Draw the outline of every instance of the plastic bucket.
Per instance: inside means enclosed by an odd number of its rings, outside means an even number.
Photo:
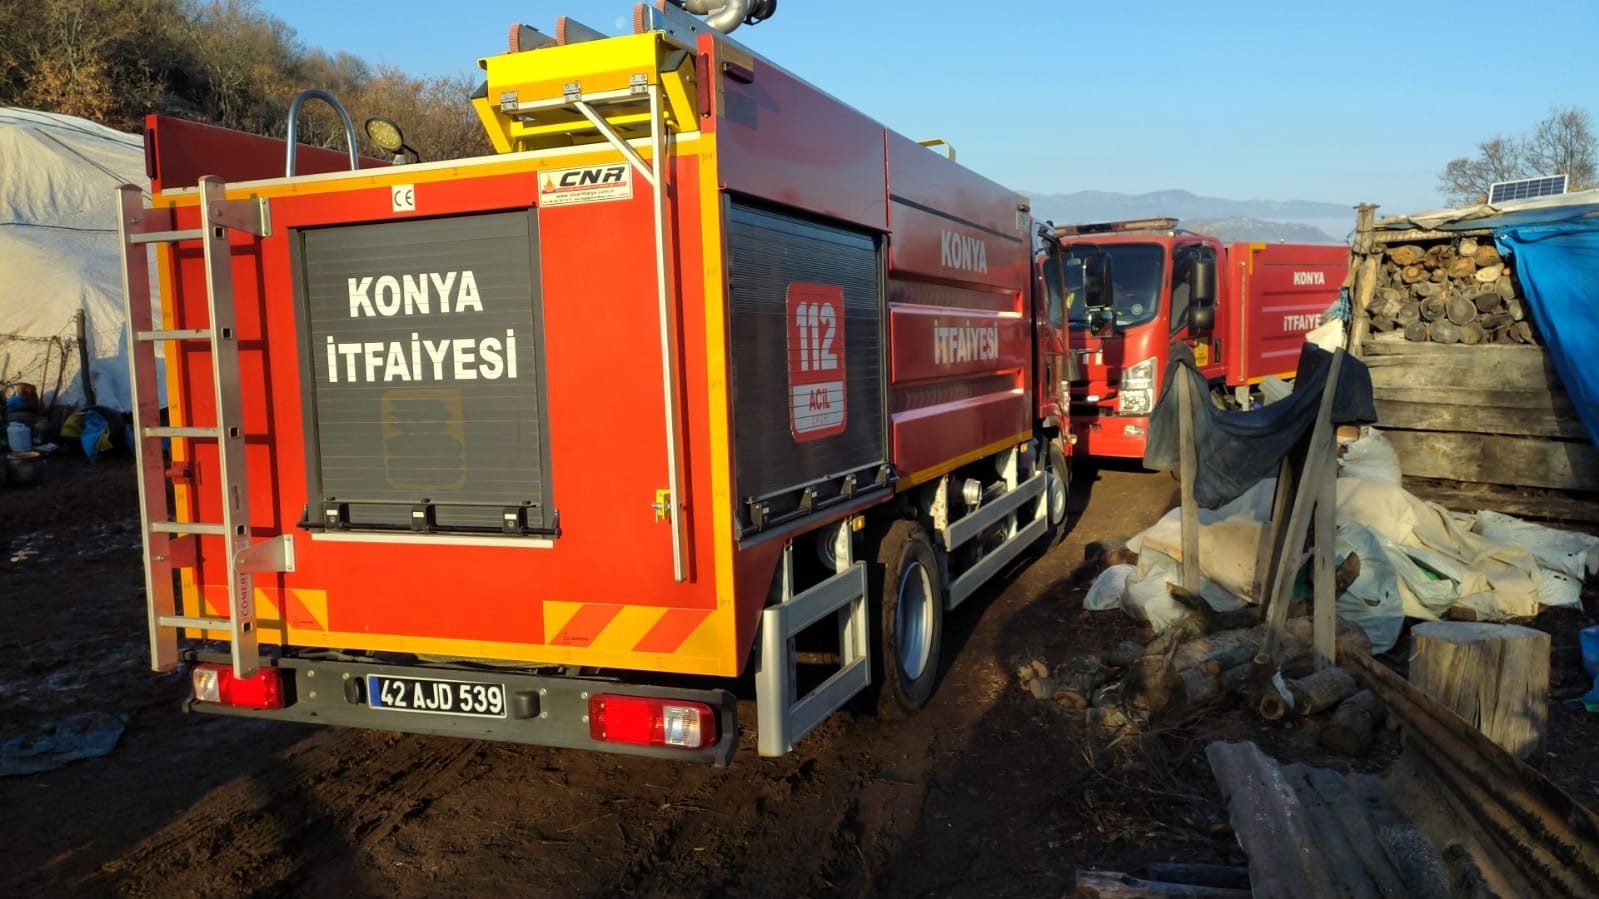
[[[6,435],[9,448],[12,453],[21,453],[30,451],[32,447],[32,435],[30,426],[21,422],[12,422],[7,425]]]

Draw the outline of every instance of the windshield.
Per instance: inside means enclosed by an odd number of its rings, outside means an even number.
[[[1122,327],[1142,324],[1154,318],[1159,308],[1159,300],[1164,280],[1164,248],[1157,244],[1109,244],[1096,247],[1075,246],[1068,249],[1072,256],[1097,250],[1109,256],[1116,325]],[[1088,327],[1088,310],[1082,302],[1071,302],[1069,308],[1070,323],[1075,327]]]

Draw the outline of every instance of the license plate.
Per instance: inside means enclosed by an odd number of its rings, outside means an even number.
[[[387,675],[367,675],[368,706],[377,709],[447,715],[500,718],[507,717],[504,685]]]

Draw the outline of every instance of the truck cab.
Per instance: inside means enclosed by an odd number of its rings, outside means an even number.
[[[1069,291],[1065,312],[1074,362],[1067,366],[1070,429],[1079,452],[1096,457],[1143,459],[1149,422],[1174,345],[1186,344],[1197,366],[1211,384],[1217,402],[1229,408],[1249,408],[1258,401],[1258,384],[1268,376],[1291,377],[1305,333],[1319,324],[1323,312],[1335,301],[1347,267],[1346,247],[1228,242],[1176,228],[1175,218],[1064,227],[1055,229],[1068,259],[1067,273],[1105,281],[1098,300],[1083,301],[1091,291]]]

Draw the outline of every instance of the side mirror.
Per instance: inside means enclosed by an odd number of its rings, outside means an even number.
[[[1191,305],[1187,311],[1187,323],[1190,331],[1195,334],[1207,334],[1214,330],[1215,324],[1215,306],[1208,305]]]
[[[1114,295],[1111,288],[1112,280],[1110,261],[1108,255],[1098,252],[1082,257],[1083,271],[1084,306],[1090,309],[1109,307],[1114,303]]]
[[[1197,306],[1213,306],[1215,302],[1216,278],[1216,264],[1214,258],[1203,257],[1194,260],[1191,264],[1190,302]]]

